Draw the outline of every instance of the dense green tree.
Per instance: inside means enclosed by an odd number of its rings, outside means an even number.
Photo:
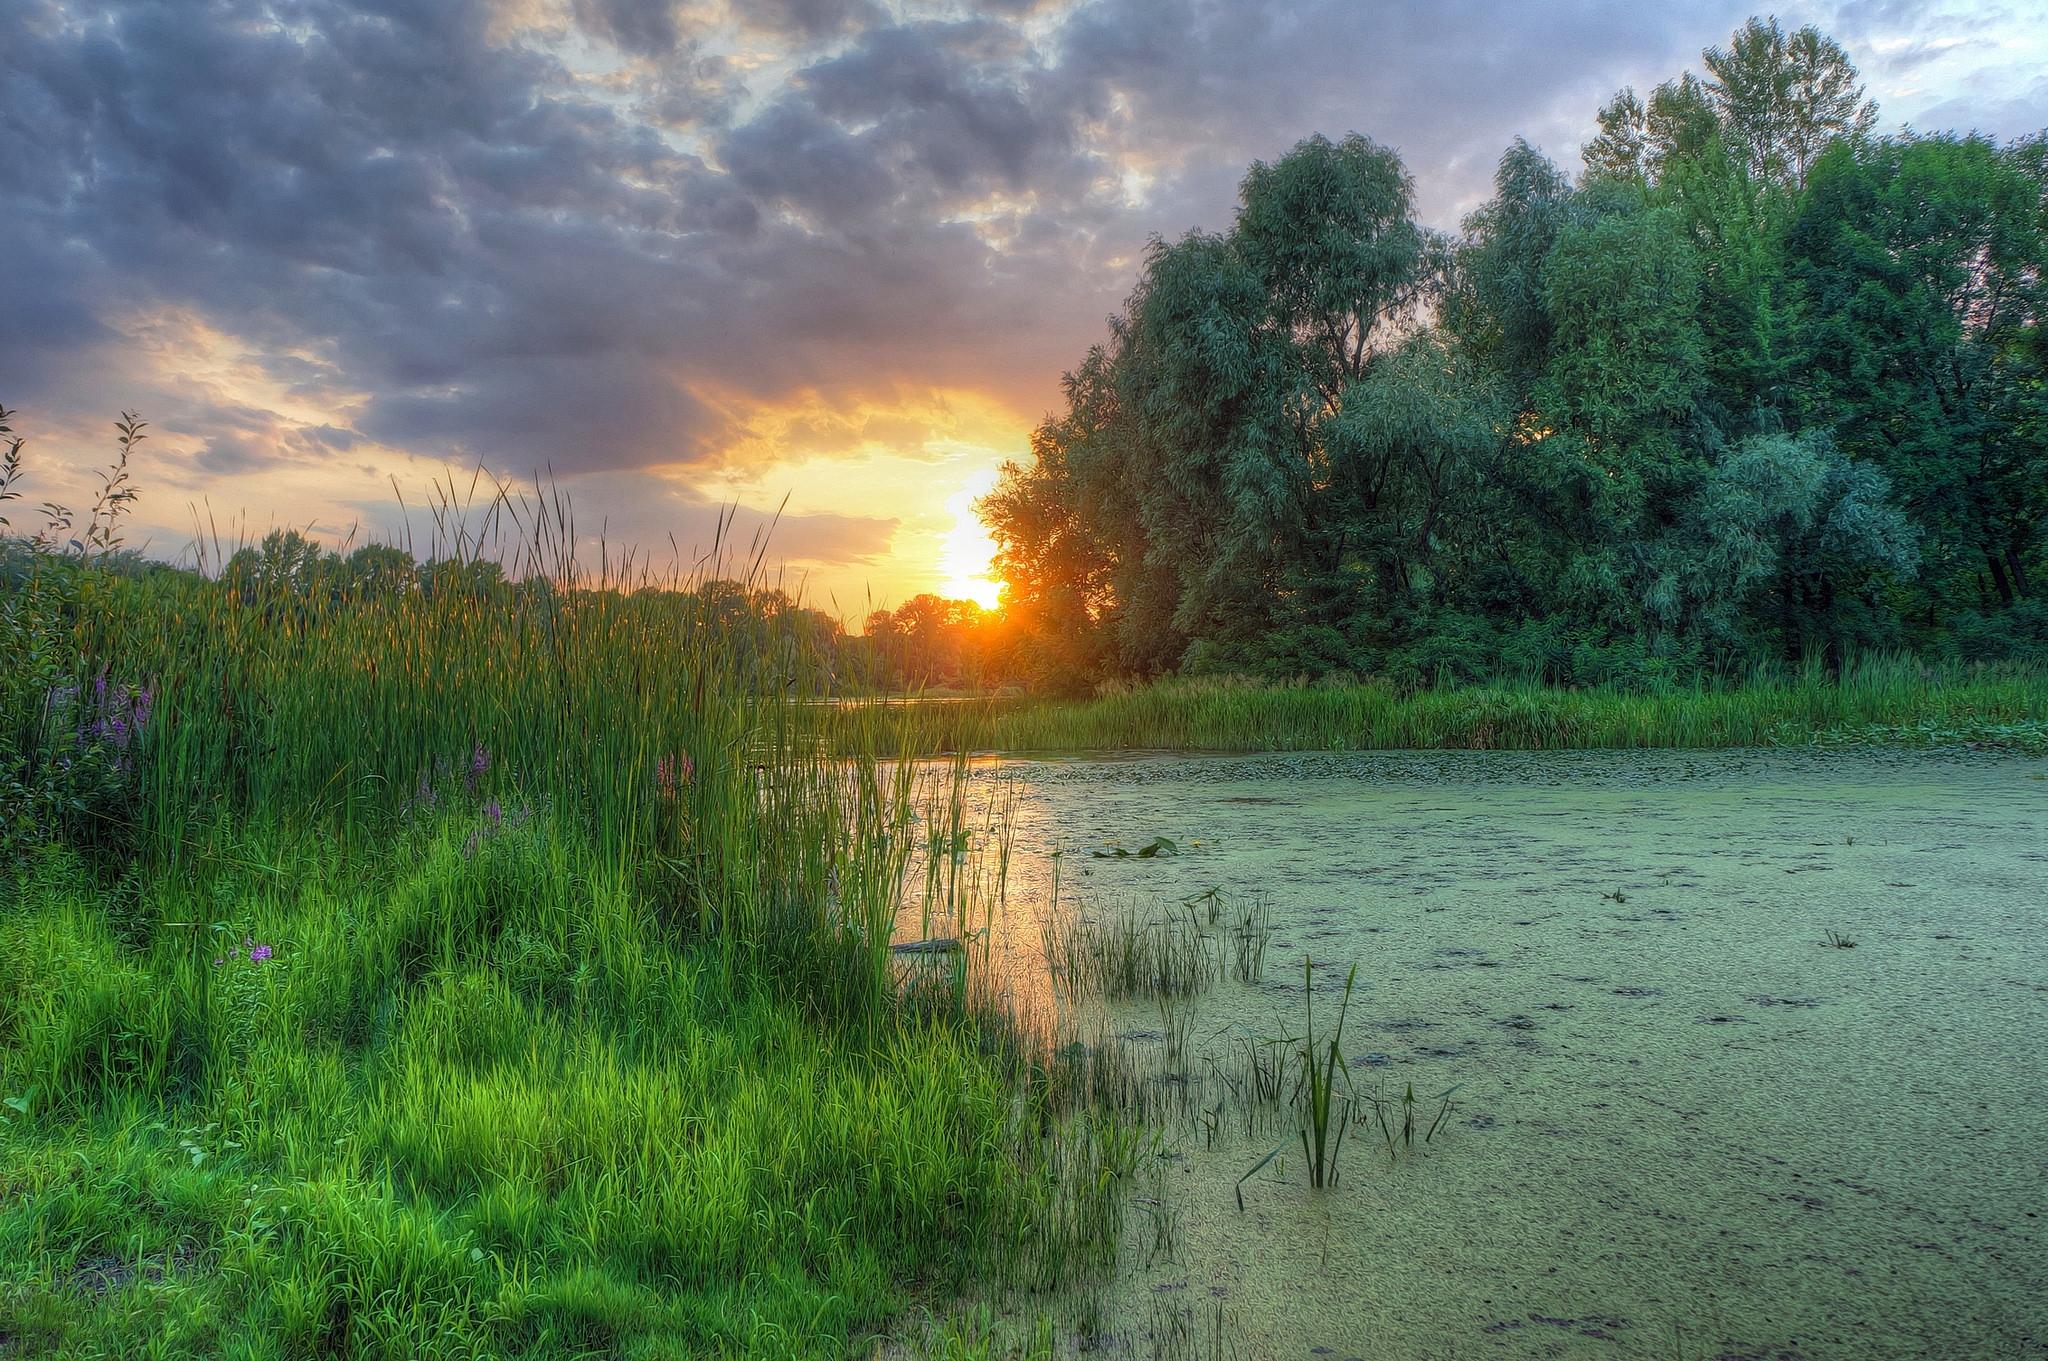
[[[1706,88],[1731,139],[1744,157],[1750,174],[1759,184],[1803,186],[1812,164],[1832,142],[1865,136],[1876,123],[1876,106],[1866,98],[1857,71],[1842,48],[1809,24],[1787,34],[1774,17],[1749,19],[1725,47],[1708,48],[1703,58],[1710,75]]]
[[[1393,351],[1351,390],[1343,409],[1325,425],[1332,466],[1330,493],[1332,515],[1356,541],[1345,543],[1342,561],[1362,561],[1372,571],[1381,601],[1439,593],[1438,559],[1484,537],[1489,490],[1498,478],[1499,458],[1515,414],[1505,384],[1434,334],[1425,332]]]
[[[1275,164],[1254,163],[1244,181],[1232,245],[1263,286],[1267,318],[1295,341],[1296,363],[1327,411],[1342,405],[1346,387],[1362,379],[1378,352],[1399,334],[1420,299],[1438,253],[1435,242],[1413,222],[1413,183],[1396,154],[1354,133],[1338,143],[1312,136]]]
[[[358,548],[348,555],[344,565],[344,575],[349,592],[363,596],[379,596],[399,593],[412,588],[416,581],[416,566],[409,554],[397,546],[372,544]]]
[[[1871,137],[1875,114],[1844,51],[1817,31],[1758,18],[1644,99],[1625,89],[1601,111],[1580,185],[1519,139],[1500,159],[1493,193],[1450,248],[1413,223],[1411,183],[1395,156],[1363,138],[1313,139],[1247,174],[1231,230],[1154,244],[1127,308],[1067,383],[1065,404],[984,506],[1012,586],[1011,618],[1064,676],[1207,668],[1276,673],[1373,670],[1417,681],[1533,669],[1556,679],[1658,681],[1772,660],[1841,662],[1853,649],[1907,645],[1968,655],[2048,649],[2048,546],[2047,138],[2001,147],[1980,138]]]
[[[1428,282],[1440,267],[1441,248],[1412,220],[1412,185],[1397,156],[1356,135],[1337,142],[1312,137],[1275,164],[1255,164],[1244,179],[1234,230],[1153,243],[1137,288],[1104,346],[1067,380],[1068,411],[1040,430],[1031,469],[1015,468],[983,508],[1020,580],[1018,605],[1050,624],[1087,615],[1110,635],[1117,666],[1145,674],[1178,666],[1190,658],[1241,659],[1276,627],[1306,583],[1344,575],[1364,548],[1337,503],[1358,491],[1355,477],[1340,492],[1329,436],[1354,391],[1407,330]],[[1072,585],[1056,588],[1045,569],[1062,563]],[[1072,515],[1050,508],[1062,496]]]
[[[1700,273],[1698,317],[1706,369],[1700,401],[1704,415],[1725,430],[1765,430],[1775,427],[1787,395],[1783,392],[1787,318],[1781,264],[1781,249],[1786,213],[1781,197],[1757,193],[1746,166],[1733,155],[1726,140],[1716,138],[1690,156],[1673,162],[1659,190],[1688,235]]]
[[[1673,164],[1698,154],[1722,137],[1720,114],[1708,86],[1690,73],[1656,87],[1647,104],[1629,87],[1617,93],[1596,118],[1602,131],[1582,150],[1588,179],[1648,185],[1660,181]]]
[[[1553,329],[1542,272],[1560,233],[1578,212],[1570,182],[1553,163],[1519,137],[1498,162],[1494,198],[1467,218],[1444,310],[1447,327],[1459,337],[1466,352],[1507,378],[1518,402],[1525,404],[1548,361]]]
[[[1916,536],[1907,518],[1892,501],[1886,476],[1871,464],[1849,460],[1825,434],[1754,436],[1728,451],[1704,479],[1688,515],[1690,586],[1701,632],[1732,654],[1759,635],[1772,637],[1784,656],[1838,655],[1846,646],[1892,641],[1876,618],[1884,613],[1877,594],[1890,582],[1913,573],[1919,563]]]
[[[1788,241],[1788,268],[1801,304],[1798,356],[1808,420],[1833,425],[1846,451],[1885,468],[1910,513],[1925,528],[1933,598],[1926,604],[1929,623],[1951,608],[2010,606],[2037,590],[2048,482],[2048,450],[2043,447],[2042,323],[2048,236],[2044,236],[2039,160],[2024,147],[2005,152],[1985,139],[1942,136],[1905,138],[1865,147],[1837,146],[1819,160]]]

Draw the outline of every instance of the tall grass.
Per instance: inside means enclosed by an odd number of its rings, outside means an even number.
[[[0,1348],[35,1354],[403,1357],[841,1355],[908,1303],[962,1287],[1057,1279],[1070,1261],[1110,1261],[1133,1134],[956,987],[906,1000],[888,950],[898,914],[973,891],[952,873],[918,875],[940,827],[957,836],[959,772],[921,773],[876,729],[853,760],[830,755],[786,693],[819,661],[749,621],[709,619],[628,562],[580,568],[566,507],[500,498],[443,522],[441,585],[343,601],[167,574],[127,579],[51,559],[35,572],[71,572],[62,599],[65,684],[148,687],[154,707],[113,772],[132,786],[109,836],[55,840],[0,870]],[[461,566],[485,554],[518,559],[523,585],[467,590]],[[42,735],[56,709],[38,692],[21,730]]]
[[[2034,751],[2048,749],[2048,671],[2024,664],[1933,666],[1903,657],[1872,656],[1853,662],[1837,676],[1817,667],[1791,672],[1763,669],[1741,679],[1648,692],[1508,683],[1404,691],[1380,682],[1278,684],[1228,679],[1176,680],[1118,689],[1092,699],[1036,702],[998,699],[886,709],[854,705],[836,715],[835,747],[855,752],[885,733],[892,742],[933,750],[997,749],[1016,752],[1139,749],[1246,751],[1445,749],[1703,748],[1986,743]]]
[[[615,561],[586,573],[570,552],[567,515],[550,504],[528,509],[523,523],[497,505],[453,525],[442,556],[491,552],[549,573],[500,590],[416,589],[348,601],[273,592],[245,600],[189,575],[96,582],[77,625],[81,671],[151,686],[156,706],[141,775],[139,842],[170,869],[227,817],[320,828],[347,855],[381,843],[400,816],[419,813],[451,787],[478,802],[533,809],[585,840],[613,877],[638,884],[662,912],[711,941],[805,969],[852,949],[865,955],[850,975],[823,980],[836,1007],[887,982],[886,947],[920,817],[915,774],[877,734],[858,761],[829,758],[783,690],[824,663],[794,642],[700,612],[677,586]],[[469,527],[477,519],[530,537],[501,543]]]
[[[1017,1088],[962,1025],[824,1025],[768,982],[680,939],[575,843],[524,830],[470,851],[459,821],[388,857],[352,858],[266,836],[222,845],[240,864],[208,874],[201,900],[229,929],[192,934],[166,924],[201,904],[159,882],[137,904],[148,941],[132,944],[62,855],[46,856],[0,925],[0,1087],[17,1099],[0,1153],[9,1192],[0,1223],[0,1330],[34,1354],[117,1352],[157,1335],[168,1355],[551,1356],[655,1345],[681,1354],[838,1355],[849,1339],[883,1326],[910,1281],[945,1289],[1006,1270],[1005,1255],[1029,1252],[1047,1193],[1015,1116]]]

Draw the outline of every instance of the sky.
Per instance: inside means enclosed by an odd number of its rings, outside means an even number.
[[[721,542],[735,562],[763,535],[784,586],[850,621],[921,591],[989,598],[988,541],[972,506],[1060,398],[1060,383],[1129,292],[1148,237],[1226,226],[1243,169],[1314,133],[1360,132],[1400,151],[1416,181],[1420,216],[1446,230],[1487,196],[1494,162],[1517,134],[1572,170],[1607,96],[1691,70],[1752,11],[1747,3],[1634,0],[1004,0],[973,6],[817,0],[6,0],[0,27],[0,397],[29,439],[27,501],[87,499],[123,408],[150,421],[131,542],[176,560],[201,526],[209,542],[296,527],[333,542],[420,537],[433,485],[468,497],[477,467],[524,486],[542,477],[572,497],[586,556],[632,544],[651,565],[692,566]],[[1776,11],[1835,35],[1861,67],[1885,125],[2021,136],[2048,126],[2048,8],[2025,0],[1843,0]]]

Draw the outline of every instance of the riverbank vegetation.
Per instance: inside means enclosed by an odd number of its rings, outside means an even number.
[[[963,956],[909,986],[890,944],[899,914],[933,910],[916,865],[957,838],[943,778],[921,787],[905,765],[826,758],[764,677],[761,633],[679,605],[692,591],[635,595],[579,573],[548,510],[523,521],[517,591],[456,546],[417,589],[355,597],[183,572],[117,571],[126,454],[146,436],[131,418],[102,501],[19,548],[0,626],[0,1188],[0,1354],[262,1357],[839,1356],[922,1301],[1071,1279],[1112,1255],[1131,1140],[1040,1045],[976,998]]]
[[[1106,750],[1275,751],[1442,749],[1497,750],[1899,746],[1981,746],[2032,752],[2048,750],[2048,671],[2027,662],[1931,668],[1911,659],[1872,657],[1854,660],[1837,675],[1812,665],[1790,673],[1760,671],[1738,681],[1660,686],[1563,687],[1528,681],[1414,688],[1351,678],[1267,682],[1244,678],[1183,678],[1110,688],[1088,699],[954,699],[900,706],[855,703],[825,718],[835,746],[850,751],[877,740],[931,753],[986,751],[1018,753]]]
[[[984,505],[1009,587],[1008,618],[1042,687],[1191,673],[1382,675],[1403,684],[1531,676],[1555,683],[1648,685],[1887,650],[1968,662],[2043,653],[2048,450],[2043,310],[2048,300],[2048,142],[1925,132],[1881,137],[1850,58],[1824,34],[1756,19],[1646,99],[1624,89],[1605,108],[1575,176],[1519,140],[1500,158],[1494,196],[1447,237],[1417,223],[1413,180],[1395,152],[1362,136],[1311,139],[1246,173],[1230,228],[1154,241],[1127,305],[1066,381],[1066,401]]]

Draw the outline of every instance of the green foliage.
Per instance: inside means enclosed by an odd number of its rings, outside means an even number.
[[[1936,625],[1952,610],[2008,608],[2033,597],[2041,570],[2043,516],[2048,514],[2048,449],[2039,438],[2048,409],[2042,377],[2043,262],[2048,256],[2041,206],[2048,182],[2029,143],[2002,149],[1980,138],[1914,137],[1863,148],[1839,146],[1819,160],[1790,231],[1786,254],[1800,309],[1797,344],[1807,418],[1831,422],[1845,451],[1887,471],[1906,509],[1927,536],[1926,596],[1905,611]]]
[[[1661,455],[1691,416],[1699,393],[1704,342],[1697,319],[1701,281],[1700,262],[1674,209],[1645,207],[1613,194],[1588,217],[1563,229],[1544,263],[1544,301],[1554,327],[1547,377],[1554,396],[1547,406],[1617,457],[1606,471],[1645,480],[1626,451],[1632,446],[1658,446]]]
[[[1495,198],[1465,220],[1465,237],[1457,252],[1454,285],[1445,300],[1450,331],[1461,338],[1467,353],[1507,377],[1523,402],[1546,363],[1552,340],[1552,321],[1545,294],[1544,267],[1561,231],[1575,214],[1570,182],[1557,167],[1519,137],[1502,156],[1495,174]]]
[[[1751,177],[1761,184],[1802,186],[1814,161],[1829,145],[1862,137],[1875,125],[1877,114],[1843,48],[1809,24],[1787,34],[1775,19],[1750,18],[1725,47],[1710,47],[1702,57],[1711,77],[1706,88],[1733,144],[1738,149]]]
[[[43,841],[62,839],[116,853],[132,849],[143,765],[147,759],[155,695],[151,683],[114,659],[79,650],[74,625],[115,579],[106,569],[121,551],[121,521],[135,495],[128,463],[145,423],[126,413],[117,424],[118,453],[82,526],[71,510],[51,502],[42,507],[46,525],[30,542],[0,538],[0,712],[0,858],[23,853]],[[0,469],[0,504],[19,497],[25,438],[10,437]],[[8,434],[12,412],[0,407],[0,434]]]
[[[1413,220],[1413,183],[1395,153],[1353,133],[1339,143],[1312,136],[1275,164],[1254,163],[1240,188],[1241,208],[1230,241],[1263,288],[1263,311],[1300,346],[1296,361],[1326,406],[1336,406],[1346,386],[1362,378],[1377,344],[1412,311],[1428,273],[1432,244]]]
[[[1729,638],[1773,620],[1783,654],[1838,655],[1895,641],[1872,633],[1871,622],[1885,615],[1879,593],[1886,580],[1911,576],[1920,560],[1916,535],[1906,516],[1893,504],[1887,479],[1876,467],[1847,459],[1826,435],[1809,434],[1753,436],[1723,457],[1704,482],[1690,512],[1690,531],[1702,541],[1691,583],[1701,599],[1703,632]]]
[[[1609,102],[1578,187],[1523,141],[1502,155],[1494,193],[1448,251],[1412,222],[1410,181],[1392,154],[1361,137],[1313,138],[1247,175],[1232,230],[1155,246],[1125,314],[1068,383],[1068,403],[983,508],[1016,591],[1015,646],[1060,656],[1056,684],[1165,674],[1378,675],[1399,683],[1518,676],[1656,685],[1817,658],[1839,669],[1859,650],[1909,648],[1937,658],[2041,657],[2038,589],[2048,566],[2047,138],[2000,146],[1980,137],[1871,137],[1875,114],[1843,49],[1815,29],[1753,18],[1695,72]]]
[[[1339,143],[1311,137],[1274,165],[1255,164],[1243,182],[1238,220],[1230,233],[1154,243],[1137,288],[1111,339],[1068,379],[1068,413],[1040,428],[1031,467],[1014,466],[982,508],[1000,541],[1027,628],[1090,626],[1107,637],[1104,661],[1111,669],[1149,674],[1212,657],[1243,658],[1302,612],[1296,596],[1349,595],[1348,576],[1375,571],[1366,546],[1345,530],[1355,502],[1383,491],[1343,418],[1377,361],[1400,344],[1425,285],[1438,271],[1436,244],[1412,220],[1412,183],[1393,153],[1354,135]]]

